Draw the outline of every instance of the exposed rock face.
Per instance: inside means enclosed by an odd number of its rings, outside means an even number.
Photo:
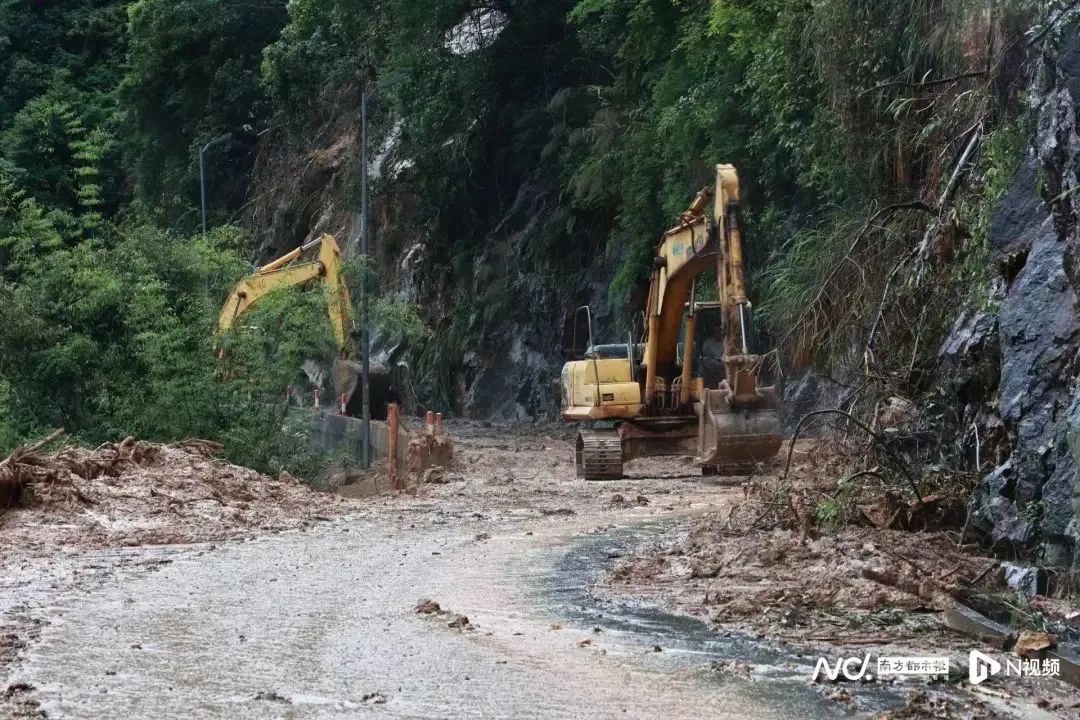
[[[558,416],[560,368],[567,358],[564,345],[575,305],[588,301],[595,311],[605,306],[606,276],[603,253],[591,253],[596,260],[583,264],[578,260],[590,250],[582,247],[573,257],[548,257],[531,251],[550,230],[546,224],[559,221],[550,210],[555,204],[541,188],[525,182],[512,208],[490,234],[483,251],[474,259],[470,329],[478,339],[463,357],[465,392],[461,408],[467,416],[501,423]],[[597,340],[614,340],[614,329],[603,317],[593,316]]]
[[[1076,17],[1060,29],[1058,47],[1046,52],[1036,82],[1038,129],[1033,148],[992,217],[989,240],[997,255],[1004,279],[997,321],[1000,351],[999,412],[1015,442],[1010,457],[985,478],[977,498],[972,520],[995,539],[1042,546],[1047,562],[1066,565],[1076,562],[1080,530],[1077,469],[1080,458],[1080,388],[1076,376],[1080,359],[1080,234],[1075,223],[1080,206],[1078,175],[1080,168],[1080,139],[1077,135],[1077,110],[1080,105],[1080,36]],[[967,342],[964,337],[991,338],[989,331],[969,332],[959,321],[944,349]]]
[[[998,331],[998,317],[994,314],[980,309],[959,315],[937,356],[944,375],[948,377],[954,392],[963,403],[973,403],[993,395],[1000,378],[1000,345]]]
[[[798,375],[782,382],[782,429],[785,436],[793,435],[799,424],[801,418],[812,411],[843,406],[845,400],[849,398],[853,386],[838,383],[834,380],[817,373],[811,368]],[[800,431],[800,436],[812,436],[821,432],[805,425]]]

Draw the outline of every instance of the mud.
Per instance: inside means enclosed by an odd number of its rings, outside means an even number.
[[[618,585],[649,588],[692,613],[707,616],[719,623],[743,623],[756,629],[774,631],[782,625],[786,635],[820,636],[831,628],[851,639],[850,628],[861,625],[863,631],[895,627],[897,611],[920,612],[945,610],[953,604],[951,593],[984,586],[989,590],[1000,589],[1000,577],[988,571],[999,565],[996,560],[958,550],[954,540],[946,533],[920,533],[852,528],[800,542],[796,532],[782,529],[733,530],[728,512],[699,519],[684,530],[637,550],[633,558],[621,562],[610,572],[609,580]],[[883,608],[890,618],[881,618]]]
[[[815,655],[804,648],[747,632],[720,630],[705,619],[673,612],[663,597],[610,591],[603,574],[616,563],[710,513],[723,515],[742,498],[742,491],[705,481],[680,459],[632,463],[627,480],[590,484],[574,477],[570,442],[563,428],[532,428],[520,433],[459,424],[456,467],[412,493],[337,505],[348,512],[276,534],[207,544],[121,548],[77,546],[51,554],[4,558],[0,581],[0,637],[10,633],[19,644],[0,671],[0,716],[42,712],[52,718],[260,717],[333,718],[382,714],[390,717],[579,718],[820,718],[869,717],[906,707],[908,686],[830,687],[808,682]],[[928,688],[930,702],[971,702],[967,696]]]
[[[942,613],[958,603],[1006,606],[1015,601],[1006,585],[1002,561],[958,540],[962,532],[893,530],[896,517],[917,524],[947,506],[946,497],[929,498],[917,511],[895,501],[884,514],[878,507],[858,506],[859,521],[829,529],[816,516],[810,498],[828,498],[844,468],[826,443],[799,442],[791,472],[783,478],[782,461],[744,483],[741,494],[720,511],[690,518],[621,555],[604,577],[615,596],[645,597],[667,610],[703,620],[719,632],[747,632],[832,656],[878,654],[951,656],[953,668],[967,669],[967,652],[980,642],[947,627]],[[964,709],[969,700],[936,693],[914,692],[904,706],[882,717],[997,717],[1020,716],[1080,717],[1080,692],[1072,685],[1045,678],[1010,679],[993,682],[997,689],[976,688],[994,698],[996,707],[972,715]],[[1030,601],[1031,610],[1050,620],[1080,616],[1070,604],[1037,596]],[[860,694],[845,689],[837,701],[854,704]],[[875,523],[883,514],[893,520]]]
[[[94,449],[66,448],[50,454],[16,453],[3,467],[18,492],[14,506],[0,512],[0,549],[5,559],[54,555],[60,549],[179,544],[232,538],[258,532],[287,529],[340,512],[347,504],[340,497],[313,492],[286,473],[274,479],[215,458],[221,447],[197,439],[167,446],[130,439]]]

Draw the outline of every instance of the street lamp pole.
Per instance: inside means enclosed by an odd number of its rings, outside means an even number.
[[[361,466],[365,469],[370,468],[370,362],[369,313],[367,305],[367,294],[369,239],[368,182],[368,102],[376,90],[375,89],[364,91],[361,101],[361,162],[362,166],[361,179],[361,252],[365,265],[362,271],[360,289],[360,308],[363,315],[361,320],[362,384],[362,411],[361,415],[362,431],[362,449]]]
[[[206,194],[205,171],[205,153],[209,145],[207,145],[200,149],[199,156],[200,187],[201,197],[201,226],[203,235],[207,232],[207,211]]]
[[[362,367],[361,372],[361,404],[362,446],[361,465],[366,469],[370,467],[371,454],[370,445],[370,315],[367,303],[369,266],[370,225],[369,210],[369,169],[368,126],[369,104],[379,90],[396,84],[406,79],[403,73],[397,73],[376,84],[363,92],[361,100],[361,195],[359,224],[360,228],[361,252],[365,265],[362,272],[360,290]]]
[[[231,139],[231,133],[226,133],[215,138],[202,147],[199,152],[200,193],[201,197],[201,225],[203,234],[207,233],[208,219],[205,168],[205,155],[209,148],[216,144]]]

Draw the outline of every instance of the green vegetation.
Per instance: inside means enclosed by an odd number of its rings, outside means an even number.
[[[490,329],[508,321],[559,324],[564,308],[535,306],[582,286],[597,257],[613,270],[608,295],[612,318],[639,308],[651,247],[659,231],[710,178],[715,161],[737,163],[746,184],[752,285],[774,341],[797,363],[863,362],[860,349],[889,376],[902,367],[915,390],[913,349],[932,354],[934,338],[913,336],[913,323],[889,322],[918,308],[978,302],[988,278],[985,236],[989,204],[1006,184],[1029,130],[1018,116],[1020,86],[998,80],[1014,71],[1033,4],[1022,0],[985,2],[804,0],[528,0],[479,6],[464,0],[127,0],[78,0],[62,3],[0,2],[0,311],[8,321],[0,331],[0,449],[59,424],[90,442],[131,433],[160,439],[195,434],[230,440],[230,451],[263,468],[283,461],[280,418],[271,410],[303,358],[333,350],[318,321],[320,295],[290,293],[265,304],[246,330],[228,339],[231,374],[222,382],[210,338],[217,307],[229,284],[249,269],[247,248],[288,222],[303,236],[324,186],[302,189],[312,153],[340,144],[354,149],[360,92],[384,82],[373,116],[376,141],[400,118],[397,155],[410,161],[400,175],[376,180],[375,194],[409,200],[390,203],[377,238],[390,257],[411,237],[425,241],[423,281],[435,289],[416,303],[382,298],[371,307],[376,319],[418,349],[413,366],[432,401],[446,407],[465,352],[488,342]],[[226,135],[207,157],[213,233],[198,235],[198,149]],[[336,211],[355,208],[358,163],[351,149],[333,175]],[[929,224],[952,227],[955,246],[913,256]],[[975,149],[952,198],[937,206],[973,136]],[[892,284],[896,267],[932,280]],[[277,219],[284,198],[303,210]]]
[[[216,150],[217,162],[211,163],[210,181],[218,189],[216,206],[234,210],[242,204],[257,134],[268,126],[270,109],[259,73],[263,48],[277,38],[286,20],[286,0],[258,0],[254,2],[221,2],[217,0],[138,0],[128,3],[126,72],[118,88],[128,169],[142,212],[158,221],[191,229],[197,227],[197,149],[213,138],[230,132],[232,143]]]

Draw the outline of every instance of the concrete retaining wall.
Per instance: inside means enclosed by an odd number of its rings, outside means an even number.
[[[352,457],[359,461],[362,456],[362,423],[360,419],[322,411],[305,411],[310,413],[310,438],[314,448],[329,452],[345,448]],[[373,464],[383,460],[387,457],[389,445],[389,429],[387,423],[383,421],[371,420],[371,460]],[[407,449],[412,435],[403,428],[399,428],[398,454],[398,466],[404,468],[408,465]]]

